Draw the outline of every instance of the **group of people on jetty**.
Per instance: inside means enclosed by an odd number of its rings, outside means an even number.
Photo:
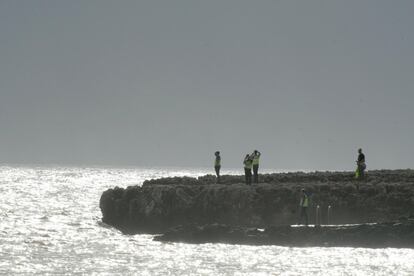
[[[252,154],[246,154],[243,161],[245,176],[245,181],[247,185],[252,185],[252,169],[253,171],[253,182],[257,184],[259,183],[259,177],[258,173],[259,167],[259,162],[261,154],[258,150],[254,150]],[[358,150],[358,157],[356,161],[357,167],[355,173],[355,178],[359,180],[364,179],[366,166],[365,160],[365,156],[360,147]],[[214,167],[217,178],[217,183],[220,183],[220,179],[221,161],[220,151],[216,151],[215,154]]]
[[[250,154],[246,154],[246,155],[243,161],[245,176],[245,180],[247,185],[251,185],[252,183],[252,169],[253,171],[253,179],[254,183],[258,184],[259,182],[259,177],[258,173],[259,167],[259,162],[261,154],[258,150],[254,150],[254,152]],[[214,166],[217,178],[217,183],[220,183],[220,179],[221,159],[220,152],[216,150],[215,155],[215,159]]]
[[[259,177],[258,173],[259,167],[259,162],[261,154],[258,150],[254,150],[252,154],[246,154],[246,155],[243,161],[245,176],[245,181],[247,185],[252,185],[252,169],[253,171],[253,182],[258,185],[259,181]],[[301,192],[302,192],[300,202],[300,218],[299,225],[305,219],[305,225],[308,225],[308,215],[309,199],[309,195],[305,189],[302,189]],[[365,160],[365,156],[360,147],[358,150],[358,157],[356,161],[357,167],[355,173],[355,179],[360,180],[364,179],[366,166]],[[217,179],[217,183],[221,183],[220,182],[221,158],[219,150],[215,152],[214,168],[216,173]]]

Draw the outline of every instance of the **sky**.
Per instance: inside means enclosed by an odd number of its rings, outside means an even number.
[[[242,0],[113,1],[109,0],[0,0],[0,164],[45,164],[68,165],[213,167],[215,150],[221,151],[223,168],[241,168],[244,155],[256,149],[262,152],[261,167],[276,170],[354,170],[359,146],[366,154],[368,169],[414,168],[414,16],[414,0],[327,0],[323,1],[267,0],[252,1]]]

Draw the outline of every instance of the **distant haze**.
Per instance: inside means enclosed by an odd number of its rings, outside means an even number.
[[[349,170],[354,169],[358,147],[362,147],[366,153],[368,168],[414,168],[414,1],[365,0],[335,1],[259,1],[231,0],[188,1],[30,0],[2,0],[0,4],[0,162],[18,164],[48,164],[212,167],[216,149],[222,152],[223,167],[241,167],[243,155],[257,149],[262,152],[261,167],[272,169]]]

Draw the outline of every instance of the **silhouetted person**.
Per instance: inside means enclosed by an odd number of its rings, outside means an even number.
[[[365,156],[362,152],[362,148],[358,149],[358,154],[359,152],[358,158],[356,162],[357,164],[357,168],[355,176],[356,179],[364,179],[365,175],[366,164],[365,161]]]
[[[305,225],[308,226],[308,213],[309,201],[309,197],[304,188],[300,191],[302,192],[300,202],[300,210],[301,208],[300,215],[300,219],[299,224],[302,224],[303,218],[305,218]]]
[[[246,154],[243,164],[244,164],[245,176],[245,180],[247,185],[251,185],[252,181],[252,167],[253,161],[252,156],[251,156],[248,154]]]
[[[221,162],[221,158],[220,153],[221,152],[217,151],[215,153],[215,159],[214,166],[217,178],[217,183],[220,183],[220,176]]]
[[[258,184],[259,182],[258,170],[259,168],[259,161],[261,154],[259,151],[255,150],[252,155],[253,160],[252,165],[253,165],[254,183]]]

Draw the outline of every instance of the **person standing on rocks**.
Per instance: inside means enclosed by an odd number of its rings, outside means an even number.
[[[357,168],[355,176],[356,179],[360,179],[360,180],[364,179],[365,175],[366,164],[365,161],[365,156],[362,152],[362,148],[358,149],[358,154],[359,152],[358,158],[356,162],[357,164]]]
[[[217,151],[215,153],[215,159],[214,166],[217,178],[217,183],[220,183],[220,176],[221,162],[221,158],[220,153],[221,152]]]
[[[244,164],[245,178],[246,183],[247,185],[251,185],[252,181],[252,173],[253,159],[251,155],[247,154],[246,153],[243,164]]]
[[[301,191],[302,193],[300,203],[300,210],[301,208],[300,219],[299,224],[302,224],[303,218],[305,218],[305,225],[308,226],[308,213],[309,201],[309,197],[305,189],[302,189]]]
[[[252,155],[253,160],[252,165],[253,165],[254,183],[258,184],[259,182],[258,170],[259,168],[259,161],[261,154],[259,151],[255,150]]]

